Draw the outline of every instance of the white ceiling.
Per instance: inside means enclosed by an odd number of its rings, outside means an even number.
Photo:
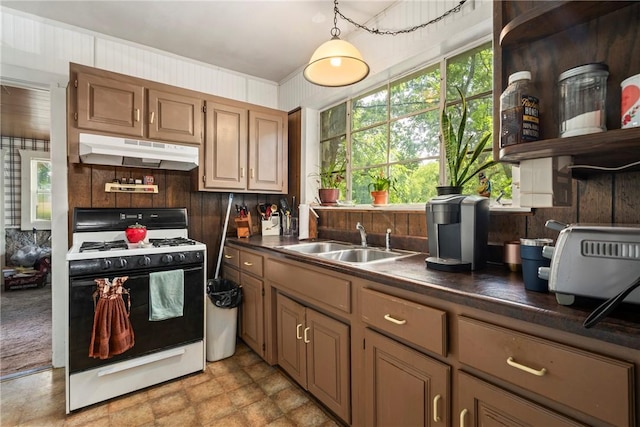
[[[3,6],[151,47],[224,68],[278,82],[295,72],[302,69],[316,48],[331,37],[330,31],[333,26],[333,0],[261,0],[141,1],[114,0],[110,1],[1,1]],[[398,1],[341,0],[338,7],[344,15],[363,25]],[[341,38],[348,39],[348,33],[355,30],[354,26],[338,17],[338,27],[342,31]]]

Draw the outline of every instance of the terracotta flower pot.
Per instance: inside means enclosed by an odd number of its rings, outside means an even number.
[[[339,197],[339,189],[324,189],[322,188],[318,190],[319,192],[319,196],[322,206],[330,206],[335,205]]]
[[[388,195],[389,195],[388,191],[371,191],[371,195],[373,199],[373,205],[384,205],[388,204]]]

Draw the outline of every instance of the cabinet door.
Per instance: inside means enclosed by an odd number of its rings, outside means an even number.
[[[284,369],[289,375],[305,388],[307,384],[307,376],[306,345],[304,340],[305,330],[305,308],[301,305],[281,294],[277,294],[277,336],[278,358],[278,365]],[[309,333],[307,329],[306,336],[308,337]]]
[[[206,120],[206,132],[204,148],[204,155],[201,155],[201,162],[205,163],[199,168],[204,171],[201,177],[204,189],[225,189],[242,190],[246,189],[247,177],[246,169],[247,165],[248,113],[246,109],[232,107],[220,104],[211,103],[207,104]]]
[[[561,427],[566,426],[585,426],[514,395],[458,370],[458,385],[457,389],[459,412],[456,426],[463,427],[496,426],[506,427],[543,426]]]
[[[244,342],[258,354],[264,357],[263,300],[263,283],[262,281],[244,273],[240,273],[240,282],[242,287],[243,297],[241,308],[241,322],[240,335]]]
[[[367,328],[365,332],[365,417],[367,426],[449,426],[450,400],[450,367],[426,356],[404,345],[383,336]]]
[[[281,192],[287,192],[286,178],[288,173],[287,154],[287,148],[284,141],[285,123],[286,114],[271,114],[249,111],[249,171],[248,190],[257,190]]]
[[[84,73],[78,73],[77,79],[78,83],[78,111],[77,126],[81,129],[85,129],[119,133],[139,137],[145,136],[142,118],[144,117],[144,87],[142,86]]]
[[[350,353],[349,349],[350,337],[348,326],[336,320],[319,313],[307,307],[306,318],[306,327],[303,332],[303,339],[307,344],[307,389],[337,415],[346,421],[350,423]]]
[[[197,98],[149,89],[148,94],[148,135],[150,139],[154,139],[171,142],[181,142],[200,145],[202,141],[203,100]]]

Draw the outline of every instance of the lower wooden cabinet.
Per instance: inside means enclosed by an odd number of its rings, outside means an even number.
[[[258,354],[264,357],[265,350],[264,341],[264,325],[263,302],[263,281],[244,273],[240,273],[240,281],[242,288],[243,299],[241,308],[240,331],[240,336],[246,344]]]
[[[463,372],[458,371],[458,388],[457,393],[460,412],[453,425],[461,427],[497,426],[508,427],[533,426],[552,426],[557,427],[586,426],[550,411],[545,408],[485,382]]]
[[[365,332],[365,426],[397,426],[451,426],[449,418],[450,410],[450,367],[427,356],[405,345],[399,343],[367,328]]]
[[[351,416],[350,381],[350,341],[349,326],[303,305],[279,293],[277,297],[277,326],[278,364],[292,377],[338,416],[349,424]]]

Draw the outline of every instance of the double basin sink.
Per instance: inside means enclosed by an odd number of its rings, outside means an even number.
[[[341,242],[332,241],[316,242],[302,243],[280,246],[277,248],[302,254],[311,255],[320,258],[352,264],[364,264],[374,262],[389,260],[394,260],[414,255],[415,252],[395,250],[387,250],[382,248],[368,247],[364,247]]]

